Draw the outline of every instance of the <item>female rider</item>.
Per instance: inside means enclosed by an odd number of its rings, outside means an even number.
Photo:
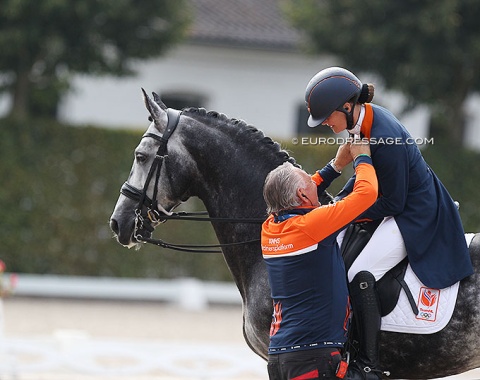
[[[336,134],[346,130],[354,137],[370,139],[371,155],[379,185],[379,198],[357,221],[381,221],[372,237],[348,272],[354,314],[363,332],[360,357],[357,363],[362,373],[360,378],[373,379],[379,378],[372,369],[378,368],[377,341],[381,318],[374,285],[386,272],[408,256],[411,267],[418,278],[428,287],[440,289],[448,287],[474,273],[464,236],[464,232],[457,207],[446,189],[425,161],[410,134],[391,112],[375,104],[370,104],[374,94],[374,85],[363,84],[351,71],[338,67],[331,67],[318,72],[307,85],[305,98],[310,115],[308,121],[308,126],[328,125]],[[342,198],[351,192],[354,181],[352,176],[337,197]]]

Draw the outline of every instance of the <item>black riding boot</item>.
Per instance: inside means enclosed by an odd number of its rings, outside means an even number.
[[[382,372],[379,368],[378,347],[378,341],[381,324],[381,318],[380,307],[375,287],[376,282],[374,277],[369,271],[362,271],[357,274],[349,285],[352,299],[353,314],[360,343],[360,351],[357,359],[350,364],[347,379],[356,380],[376,380],[381,379]]]

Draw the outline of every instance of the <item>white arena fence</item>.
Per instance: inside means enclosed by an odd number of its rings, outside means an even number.
[[[169,302],[190,310],[202,310],[211,304],[226,305],[241,305],[241,297],[234,283],[226,282],[207,282],[192,278],[182,278],[169,280],[147,279],[136,279],[46,275],[19,274],[17,285],[14,291],[15,296],[43,297],[95,299],[143,301],[152,301]]]

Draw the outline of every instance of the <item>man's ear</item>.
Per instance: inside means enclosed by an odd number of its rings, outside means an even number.
[[[347,102],[343,105],[343,108],[346,112],[350,112],[351,111],[352,105],[348,102]]]
[[[298,188],[296,193],[298,197],[299,197],[301,201],[305,201],[304,200],[306,197],[305,193],[305,189],[302,188]]]

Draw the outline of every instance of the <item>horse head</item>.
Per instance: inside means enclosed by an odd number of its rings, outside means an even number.
[[[171,120],[180,116],[179,112],[169,111],[157,94],[153,93],[153,101],[142,88],[145,105],[150,114],[149,119],[151,123],[134,152],[134,161],[128,179],[122,187],[121,193],[110,220],[110,225],[116,236],[119,243],[128,247],[136,246],[138,242],[138,234],[143,236],[148,235],[153,231],[153,227],[159,223],[158,217],[162,214],[168,215],[176,206],[189,197],[188,192],[189,179],[194,177],[195,164],[189,160],[189,156],[179,141],[179,137],[173,134],[179,120]],[[167,166],[174,166],[176,171],[169,171]]]

